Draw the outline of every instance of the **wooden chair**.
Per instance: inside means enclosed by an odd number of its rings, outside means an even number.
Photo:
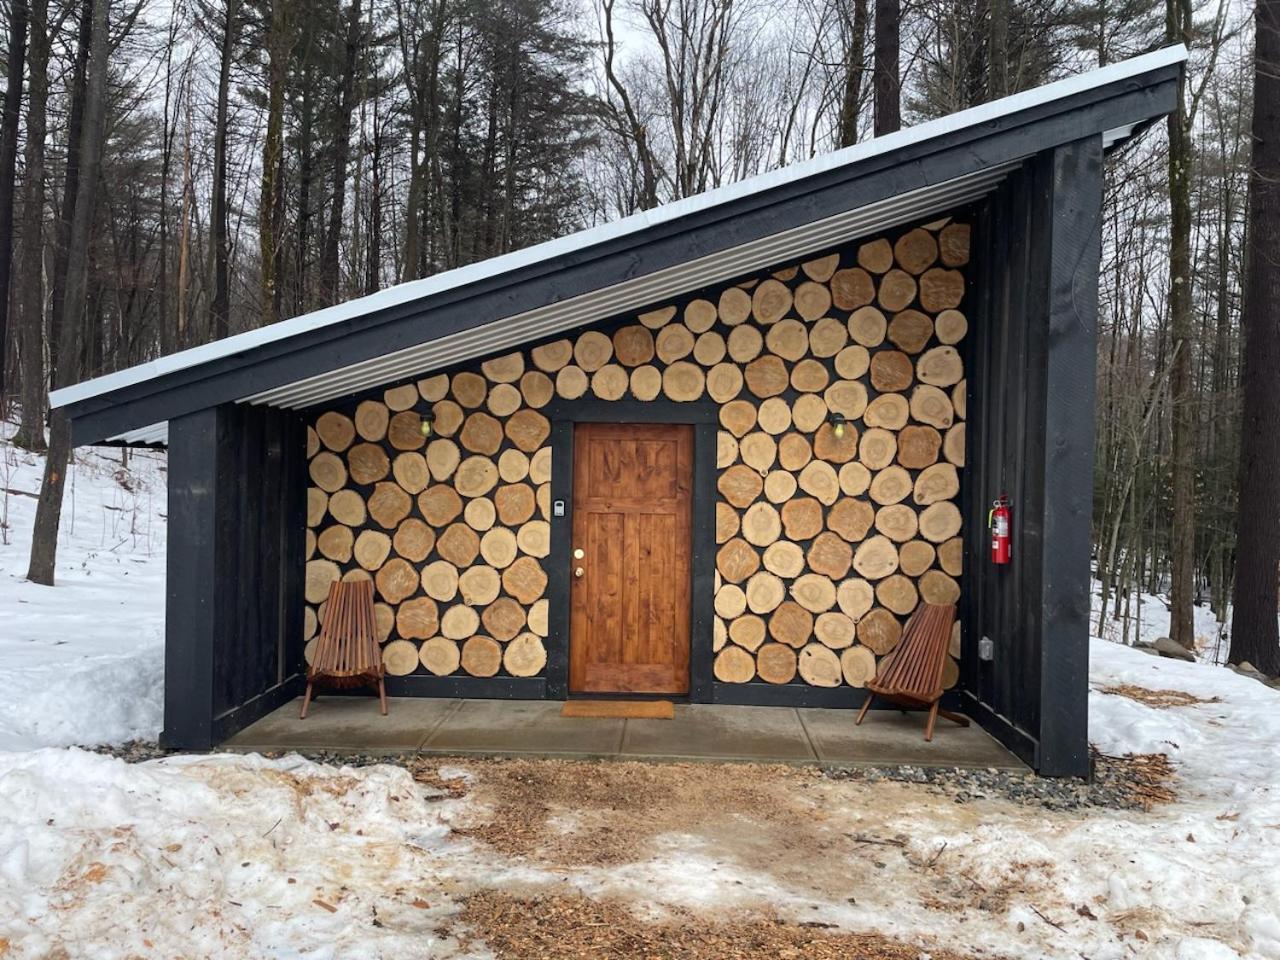
[[[315,683],[320,682],[330,686],[342,688],[369,684],[377,686],[382,716],[387,714],[383,661],[377,635],[373,598],[373,583],[367,579],[347,582],[334,582],[330,588],[323,625],[307,675],[307,685],[299,719],[306,718]]]
[[[939,715],[965,727],[969,726],[968,718],[940,708],[939,701],[944,691],[941,679],[956,613],[955,605],[929,604],[919,605],[909,618],[897,649],[883,661],[874,679],[867,684],[868,696],[857,717],[856,724],[861,724],[874,698],[878,696],[905,708],[929,710],[924,740],[931,741],[936,720]]]

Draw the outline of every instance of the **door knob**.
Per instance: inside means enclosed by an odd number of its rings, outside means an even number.
[[[575,568],[574,572],[574,576],[580,578],[584,575],[584,568],[580,566]]]

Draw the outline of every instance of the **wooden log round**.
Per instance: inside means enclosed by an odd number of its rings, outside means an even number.
[[[355,412],[354,423],[355,431],[363,440],[373,442],[381,441],[386,435],[390,414],[388,407],[383,402],[372,400],[365,400],[358,405]]]
[[[398,639],[385,645],[381,651],[384,670],[389,676],[404,676],[413,673],[419,665],[419,654],[417,646],[408,640]]]
[[[759,472],[744,464],[738,464],[721,472],[717,480],[717,488],[722,496],[727,502],[740,509],[745,509],[758,498],[763,488],[763,480]]]
[[[834,273],[839,264],[840,253],[833,253],[822,257],[807,261],[801,264],[801,268],[805,275],[815,282],[826,283]]]
[[[448,374],[437,374],[417,381],[417,388],[420,398],[429,403],[434,403],[444,398],[448,394],[449,380]]]
[[[505,431],[507,436],[516,447],[526,453],[532,454],[543,445],[550,433],[550,424],[546,417],[537,411],[530,409],[521,409],[505,421]]]
[[[347,470],[341,458],[329,451],[322,451],[312,458],[309,464],[309,474],[312,481],[319,488],[328,493],[332,493],[343,488],[347,482]]]
[[[795,651],[789,647],[778,643],[769,643],[762,646],[756,653],[756,670],[761,679],[773,684],[787,684],[796,676],[797,660]]]
[[[895,574],[880,581],[875,590],[877,602],[883,607],[896,614],[904,616],[914,611],[919,601],[919,596],[914,582],[909,578],[901,574]]]
[[[529,556],[541,558],[548,556],[550,551],[550,524],[546,519],[528,521],[520,526],[516,533],[517,545],[521,552]]]
[[[893,542],[883,535],[875,535],[863,540],[855,551],[853,562],[853,566],[860,576],[868,580],[879,580],[896,572],[899,565],[898,551]]]
[[[879,505],[885,506],[899,503],[912,493],[913,485],[911,477],[902,466],[892,465],[876,473],[870,484],[868,492],[872,500]]]
[[[439,636],[434,636],[421,645],[418,651],[420,661],[423,667],[434,676],[447,676],[454,673],[460,665],[460,653],[458,645],[455,641]]]
[[[916,228],[902,235],[894,245],[894,256],[896,264],[908,273],[920,275],[938,260],[939,245],[933,234],[921,228]]]
[[[368,497],[367,506],[369,516],[384,529],[395,529],[402,520],[408,516],[413,504],[412,498],[398,484],[384,481],[375,485],[373,493]]]
[[[321,531],[316,542],[318,551],[323,557],[341,563],[346,563],[351,560],[354,536],[350,528],[341,524],[335,524]]]
[[[425,445],[426,439],[422,431],[423,417],[413,409],[397,413],[389,419],[387,434],[387,442],[395,449],[401,451],[412,451],[421,449]]]
[[[879,346],[884,340],[887,330],[887,322],[883,313],[874,306],[866,305],[853,312],[847,322],[848,331],[855,344],[867,348]]]
[[[953,405],[947,393],[938,387],[927,384],[920,384],[913,389],[910,401],[910,414],[916,420],[935,428],[944,430],[952,424],[954,417]]]
[[[652,330],[659,329],[671,321],[676,312],[676,306],[665,306],[640,314],[637,319],[646,327]]]
[[[903,352],[910,354],[919,353],[928,343],[933,333],[934,324],[931,318],[924,314],[914,310],[904,310],[895,315],[889,326],[888,339]]]
[[[459,494],[465,497],[478,497],[486,495],[496,484],[499,478],[497,465],[487,456],[471,456],[462,461],[453,476],[453,485]]]
[[[945,500],[950,500],[957,496],[959,491],[959,482],[958,473],[954,465],[949,463],[936,463],[921,471],[914,484],[914,500],[917,505],[926,506]]]
[[[783,540],[778,540],[765,549],[763,556],[763,562],[765,569],[778,576],[792,579],[800,575],[805,567],[805,557],[804,552],[798,544]]]
[[[431,526],[438,529],[453,521],[462,511],[463,507],[461,499],[455,490],[442,484],[430,486],[417,497],[418,510]]]
[[[869,648],[861,645],[856,645],[843,650],[840,657],[842,674],[846,683],[851,687],[862,688],[875,677],[877,667],[875,656]]]
[[[683,324],[676,322],[663,327],[658,333],[655,339],[655,351],[658,358],[665,364],[670,364],[689,356],[693,349],[695,341],[693,334]]]
[[[461,573],[459,579],[459,594],[464,604],[472,606],[486,606],[497,598],[500,588],[500,576],[497,570],[489,566],[477,565],[469,568]]]
[[[539,448],[530,458],[529,465],[529,479],[536,484],[544,484],[549,482],[551,477],[551,460],[552,452],[549,446]]]
[[[304,556],[307,561],[314,557],[316,550],[316,535],[313,529],[306,529],[304,539]]]
[[[905,397],[897,393],[882,393],[869,403],[863,415],[864,424],[869,427],[877,427],[896,431],[906,425],[909,412],[909,403]]]
[[[944,572],[954,577],[961,576],[963,568],[963,555],[964,549],[962,537],[957,536],[943,542],[937,548],[939,563]]]
[[[888,240],[882,238],[860,245],[857,254],[857,263],[866,270],[881,275],[892,267],[894,260],[893,249]]]
[[[789,375],[783,360],[776,356],[767,355],[756,358],[747,365],[744,372],[744,377],[748,390],[757,397],[763,399],[782,394],[789,386]]]
[[[801,392],[820,392],[826,388],[830,382],[830,373],[827,367],[821,362],[810,357],[802,360],[791,369],[791,386]],[[788,423],[791,418],[788,413]]]
[[[444,611],[440,619],[440,633],[449,639],[458,640],[469,638],[476,634],[480,624],[479,614],[471,607],[464,604],[453,604]]]
[[[705,375],[702,369],[693,363],[681,360],[666,367],[662,374],[663,393],[669,399],[679,402],[687,402],[696,400],[702,395],[705,384]]]
[[[568,365],[560,369],[556,374],[555,389],[558,396],[567,399],[577,399],[586,393],[590,383],[588,375],[579,367],[575,365]]]
[[[762,325],[770,325],[781,319],[792,308],[793,298],[791,290],[787,285],[775,279],[767,279],[755,287],[752,296],[752,314],[757,322]]]
[[[364,530],[356,538],[352,548],[352,555],[360,567],[368,571],[377,571],[387,559],[392,546],[392,538],[380,531],[370,530]]]
[[[454,599],[457,593],[459,575],[456,566],[444,560],[436,560],[422,569],[420,579],[423,591],[429,596],[440,602],[448,602]]]
[[[308,527],[315,527],[321,522],[327,509],[329,499],[329,495],[317,487],[309,487],[307,492],[306,521]]]
[[[541,408],[549,402],[554,394],[555,390],[553,381],[543,372],[534,370],[526,372],[521,378],[519,386],[519,391],[524,403],[534,408]]]
[[[968,263],[970,255],[970,225],[963,223],[951,223],[943,228],[939,236],[939,244],[942,263],[949,267],[959,267]]]
[[[879,428],[865,430],[859,444],[859,460],[869,470],[878,471],[892,463],[897,452],[897,442],[895,433]]]
[[[881,277],[878,286],[878,302],[882,309],[894,313],[907,308],[916,297],[917,289],[916,278],[902,270],[894,268]]]
[[[758,501],[747,508],[742,517],[742,534],[748,542],[761,547],[767,546],[776,540],[781,535],[781,521],[777,509],[765,502]]]
[[[529,475],[530,461],[528,456],[523,451],[513,448],[503,451],[498,460],[499,477],[506,483],[516,483],[524,480]]]
[[[744,590],[736,584],[723,584],[716,592],[714,602],[714,609],[716,614],[726,619],[732,619],[741,615],[746,610],[746,598]]]
[[[704,367],[711,367],[723,361],[727,350],[725,338],[718,331],[706,331],[697,336],[692,352],[694,360]]]
[[[520,390],[515,386],[509,383],[500,383],[494,385],[489,391],[486,403],[489,413],[497,417],[505,417],[516,411],[524,403]]]
[[[461,460],[461,453],[457,445],[452,439],[441,438],[432,441],[427,445],[425,457],[426,465],[431,476],[437,482],[449,479],[457,468]]]
[[[814,619],[813,614],[794,600],[786,600],[778,606],[769,619],[769,635],[775,640],[797,650],[811,639]]]
[[[553,373],[558,371],[568,364],[573,355],[573,343],[567,339],[561,339],[534,347],[531,351],[531,358],[535,366],[547,373]]]
[[[517,351],[482,361],[481,368],[483,373],[491,382],[503,384],[510,384],[518,381],[525,369],[524,358],[522,352]]]
[[[825,646],[819,643],[810,643],[800,650],[798,657],[798,671],[802,679],[811,686],[828,688],[840,686],[842,679],[841,665],[838,656]]]
[[[869,369],[870,355],[866,347],[859,344],[855,344],[842,348],[836,355],[834,364],[837,374],[842,378],[848,380],[856,380],[865,375]]]
[[[320,448],[320,444],[318,436],[312,426],[308,425],[305,432],[306,439],[305,444],[305,454],[308,459],[316,455]]]
[[[803,574],[792,583],[791,594],[796,601],[809,612],[817,614],[830,609],[837,603],[837,588],[830,578],[818,573],[811,572]]]
[[[806,281],[799,284],[794,295],[794,306],[797,313],[806,321],[813,321],[825,316],[831,306],[831,295],[828,287],[823,283]]]
[[[960,598],[960,587],[956,580],[942,570],[928,570],[920,579],[919,584],[920,597],[926,602],[932,604],[955,604]]]
[[[848,340],[848,331],[846,325],[839,320],[829,317],[824,317],[813,324],[809,331],[809,351],[814,357],[829,358],[838,356],[846,347]]]
[[[844,464],[853,459],[857,453],[857,430],[852,424],[844,424],[838,437],[835,429],[829,422],[819,427],[815,435],[813,446],[814,457],[831,463]]]
[[[405,492],[415,495],[425,489],[431,478],[425,458],[422,454],[415,452],[405,452],[398,455],[393,463],[392,472],[396,481]]]
[[[768,571],[758,571],[749,578],[745,590],[748,609],[754,614],[764,614],[774,611],[786,598],[786,588],[779,577]]]
[[[716,655],[713,666],[714,676],[719,682],[741,684],[751,681],[755,676],[755,658],[748,652],[739,646],[731,646],[723,649]]]
[[[364,501],[358,492],[350,489],[342,489],[334,493],[329,497],[327,507],[331,516],[340,523],[353,527],[358,527],[364,524],[366,517],[366,510]]]
[[[506,569],[502,576],[503,587],[506,592],[524,605],[528,606],[541,597],[547,585],[547,577],[538,560],[532,557],[525,556],[519,558]]]
[[[888,654],[896,648],[901,637],[901,625],[898,619],[889,611],[883,608],[877,607],[868,612],[858,623],[857,633],[859,642],[874,653],[881,656]]]
[[[838,475],[833,467],[825,461],[813,460],[803,468],[798,479],[799,487],[806,493],[814,497],[823,504],[828,506],[835,503],[840,494]]]
[[[419,575],[413,566],[402,558],[394,557],[385,562],[375,574],[375,582],[379,595],[390,604],[395,605],[411,596],[419,586]]]
[[[951,657],[958,660],[961,656],[962,652],[962,633],[961,622],[958,618],[953,624],[948,652]]]
[[[959,382],[963,375],[963,361],[955,347],[944,345],[927,350],[919,359],[916,366],[916,373],[921,382],[940,387],[949,387]]]
[[[734,326],[741,324],[750,316],[752,307],[752,300],[750,295],[738,287],[729,287],[722,292],[718,300],[718,312],[720,320],[727,325]]]
[[[906,542],[899,549],[899,562],[902,573],[910,577],[918,577],[932,566],[936,555],[934,546],[925,541],[916,539]]]
[[[434,404],[432,408],[434,419],[432,426],[432,431],[434,435],[442,437],[450,437],[456,434],[464,419],[465,415],[461,406],[452,400],[444,399]],[[420,423],[418,427],[420,433]]]
[[[737,365],[729,363],[718,363],[707,372],[706,379],[706,390],[709,396],[718,403],[726,403],[732,400],[740,394],[744,382],[741,370]],[[633,374],[633,393],[635,391]]]
[[[392,411],[405,411],[411,409],[417,402],[419,395],[416,383],[396,386],[384,391],[384,403]]]
[[[479,539],[478,544],[479,551],[486,564],[496,569],[506,569],[515,559],[519,550],[515,533],[509,529],[495,526],[486,531]],[[452,556],[445,559],[453,560]]]
[[[942,344],[953,345],[961,341],[967,333],[967,320],[964,314],[959,310],[952,309],[943,311],[936,317],[935,328],[936,336]]]
[[[859,496],[868,489],[871,477],[870,471],[862,464],[854,460],[841,466],[838,475],[841,492],[848,496]]]
[[[856,420],[862,416],[867,406],[867,390],[861,381],[840,379],[831,383],[824,392],[823,397],[827,409],[832,413],[839,413],[848,421]],[[857,432],[851,429],[850,434]]]
[[[930,426],[913,424],[904,428],[897,434],[898,450],[897,457],[900,464],[908,469],[917,470],[923,469],[937,462],[942,439],[937,430]]]
[[[939,544],[957,535],[961,529],[962,521],[959,509],[951,501],[942,501],[928,506],[919,514],[919,527],[921,535],[934,544]]]
[[[874,603],[874,589],[870,583],[863,579],[852,578],[842,581],[837,590],[837,603],[841,612],[850,618],[855,624],[870,610]]]
[[[961,379],[951,390],[950,397],[956,418],[965,419],[967,412],[967,379]]]
[[[716,567],[725,581],[732,583],[742,583],[758,571],[760,564],[760,557],[757,551],[740,537],[733,537],[720,547],[716,555]]]
[[[463,643],[460,661],[463,669],[468,675],[475,677],[490,677],[496,675],[502,665],[503,649],[501,645],[491,638],[479,635],[470,637]]]
[[[310,606],[306,606],[304,610],[304,623],[303,640],[310,640],[317,632],[319,625],[315,610]]]
[[[853,644],[855,638],[856,626],[852,618],[842,612],[829,611],[821,614],[815,619],[814,634],[816,639],[829,649],[842,650]]]
[[[579,335],[574,347],[574,359],[578,367],[586,373],[593,373],[610,361],[613,355],[613,344],[610,338],[601,332],[589,330]]]
[[[437,555],[460,568],[467,567],[475,560],[480,548],[480,536],[465,523],[457,522],[451,524],[438,534],[435,548]]]
[[[514,599],[504,596],[493,601],[486,607],[481,616],[482,623],[487,633],[501,642],[506,642],[514,638],[526,625],[526,610]]]
[[[499,521],[508,526],[515,527],[529,520],[533,515],[536,506],[534,490],[526,483],[505,484],[497,488],[493,497]]]
[[[779,321],[768,329],[765,339],[767,349],[772,354],[792,362],[797,361],[809,351],[809,329],[797,319],[789,318]]]
[[[507,673],[517,677],[532,677],[542,672],[547,662],[547,654],[542,639],[530,631],[519,636],[506,646],[503,655],[503,665]]]
[[[851,565],[853,552],[850,543],[834,532],[829,530],[821,533],[811,543],[807,554],[808,568],[814,572],[836,580],[840,579],[847,575]]]
[[[435,543],[435,531],[420,519],[413,517],[409,517],[402,521],[397,528],[391,542],[397,554],[410,562],[421,563],[429,554]],[[357,550],[357,559],[365,569],[374,569],[369,564],[361,561]],[[372,534],[376,531],[365,531]],[[385,538],[385,534],[378,535]],[[384,548],[382,555],[386,555]]]
[[[694,299],[687,304],[684,310],[683,319],[686,327],[695,333],[702,333],[711,329],[717,318],[716,305],[705,299]]]
[[[929,313],[937,314],[944,310],[958,307],[962,301],[965,289],[964,275],[958,270],[936,267],[926,271],[919,279],[919,293],[921,306]]]
[[[329,598],[329,586],[342,577],[342,570],[331,560],[307,560],[306,575],[303,587],[303,595],[308,603],[322,603]]]
[[[395,616],[395,630],[401,639],[426,639],[433,636],[437,633],[439,625],[438,609],[435,601],[428,597],[418,597],[400,604]]]
[[[823,528],[823,510],[818,500],[811,497],[797,497],[783,505],[781,513],[788,539],[796,541],[806,541],[817,535]]]
[[[630,374],[630,388],[635,399],[645,401],[653,400],[661,393],[662,379],[661,372],[655,367],[651,365],[645,365],[635,368]]]
[[[737,534],[740,525],[739,514],[729,503],[717,502],[715,510],[716,518],[716,544],[721,544]]]
[[[755,427],[758,413],[755,405],[746,400],[734,400],[722,406],[719,413],[719,419],[722,426],[731,434],[736,437],[741,438]]]
[[[827,513],[827,528],[850,543],[861,543],[875,519],[875,512],[866,500],[856,500],[851,497],[840,497]]]
[[[341,578],[343,582],[366,582],[372,580],[370,572],[359,568],[350,568],[345,571]]]
[[[792,421],[791,408],[783,398],[774,397],[764,401],[759,407],[757,414],[757,423],[764,432],[775,436],[782,433],[790,428]]]
[[[723,470],[734,464],[738,457],[738,441],[727,430],[717,430],[717,446],[716,465],[718,470]]]
[[[914,378],[914,371],[910,358],[905,354],[896,350],[878,351],[870,360],[870,376],[873,387],[880,393],[898,393],[910,387]]]
[[[778,440],[778,451],[779,463],[782,468],[789,471],[800,471],[812,458],[812,448],[809,441],[799,433],[787,433]]]
[[[753,614],[745,614],[733,620],[728,627],[728,639],[742,648],[753,652],[758,649],[765,639],[767,634],[767,627],[765,621],[760,617]]]
[[[944,438],[943,449],[944,456],[947,461],[958,467],[963,467],[965,463],[966,451],[966,428],[964,422],[954,424],[948,429]]]
[[[764,492],[766,499],[775,504],[787,503],[794,495],[798,486],[794,475],[787,470],[771,470],[764,479]]]
[[[881,534],[898,543],[906,542],[916,536],[919,526],[916,512],[910,505],[901,503],[881,507],[876,513],[875,528]]]
[[[739,444],[739,450],[743,463],[753,468],[762,475],[771,469],[776,460],[777,444],[773,437],[761,431],[755,431],[743,437]]]
[[[861,267],[854,267],[836,271],[829,282],[834,305],[840,310],[850,311],[871,303],[875,295],[875,283],[869,273]]]
[[[459,372],[452,377],[451,391],[454,398],[463,408],[470,409],[478,408],[483,404],[488,391],[488,384],[484,377],[472,372]]]
[[[792,413],[793,423],[797,430],[806,433],[810,433],[816,430],[830,415],[825,401],[822,397],[815,394],[803,394],[792,403]]]

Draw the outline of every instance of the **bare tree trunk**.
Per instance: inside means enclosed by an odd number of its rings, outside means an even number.
[[[857,123],[862,94],[865,70],[864,63],[868,7],[868,0],[853,0],[852,16],[846,27],[849,34],[846,43],[844,74],[838,129],[839,147],[850,146],[857,142]],[[838,4],[843,15],[844,4]]]
[[[874,108],[874,136],[881,136],[900,130],[900,0],[876,0],[875,5],[873,81],[875,93]]]
[[[185,95],[185,111],[182,168],[181,228],[179,241],[177,286],[175,294],[176,302],[176,340],[179,348],[187,346],[190,338],[189,327],[189,306],[191,225],[193,201],[192,151],[191,144],[192,129],[190,75],[188,71]]]
[[[267,116],[262,159],[262,178],[259,207],[259,239],[261,282],[260,316],[262,325],[269,325],[280,319],[281,291],[280,277],[282,260],[284,215],[283,153],[284,139],[284,91],[289,48],[288,0],[272,0],[267,41],[268,67]]]
[[[15,301],[17,308],[22,400],[21,421],[13,442],[26,449],[42,452],[46,449],[44,425],[46,401],[44,310],[43,231],[45,196],[45,141],[47,130],[48,63],[50,50],[47,20],[47,0],[33,0],[31,7],[30,75],[24,159],[23,221],[21,229],[21,263],[18,271],[19,287]]]
[[[29,11],[26,0],[10,0],[6,84],[3,113],[0,119],[0,399],[6,396],[5,380],[9,343],[9,311],[16,177],[16,161]]]
[[[55,370],[55,383],[60,386],[69,383],[77,360],[89,287],[89,252],[94,217],[95,195],[100,176],[104,122],[110,0],[92,0],[92,37],[85,91],[81,137],[78,148],[81,173],[69,240],[65,295],[62,302],[66,314],[61,321],[60,367]],[[71,451],[70,424],[64,413],[56,412],[51,419],[50,442],[36,513],[28,580],[53,586],[57,543],[66,471]]]
[[[227,155],[230,73],[236,39],[236,26],[239,5],[238,0],[227,0],[224,12],[223,38],[221,42],[219,75],[214,136],[214,160],[211,220],[211,239],[213,258],[213,295],[210,302],[210,327],[212,337],[218,340],[229,334],[229,223],[227,193]]]
[[[336,302],[339,296],[339,243],[342,232],[352,119],[354,108],[354,87],[360,43],[361,21],[361,0],[352,0],[349,8],[341,92],[334,138],[334,158],[332,198],[320,269],[321,290],[326,305]]]
[[[1276,371],[1280,369],[1280,0],[1258,0],[1256,8],[1256,43],[1253,112],[1253,152],[1250,188],[1248,270],[1243,322],[1244,331],[1243,410],[1234,613],[1229,662],[1236,664],[1247,662],[1268,675],[1280,675],[1280,638],[1277,625],[1278,581],[1280,574],[1280,512],[1276,505],[1275,482],[1280,473],[1280,392],[1276,388]]]

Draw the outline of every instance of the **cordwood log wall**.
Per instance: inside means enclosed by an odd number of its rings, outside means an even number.
[[[969,225],[946,219],[860,242],[819,257],[713,288],[560,339],[388,389],[322,413],[308,427],[309,471],[305,630],[308,657],[323,615],[328,586],[335,578],[373,577],[385,661],[389,674],[537,677],[545,672],[551,468],[550,423],[540,411],[553,399],[713,401],[721,407],[717,463],[715,615],[713,636],[693,636],[693,644],[713,644],[716,681],[862,687],[899,641],[902,623],[919,601],[953,602],[959,597],[962,551],[958,494],[965,449],[966,384],[959,347],[966,333],[964,268],[969,260]],[[419,426],[424,413],[434,414],[432,435],[425,440]],[[943,680],[954,685],[958,666],[949,658]],[[836,437],[834,414],[846,419],[843,437]],[[958,626],[950,650],[959,657]]]

